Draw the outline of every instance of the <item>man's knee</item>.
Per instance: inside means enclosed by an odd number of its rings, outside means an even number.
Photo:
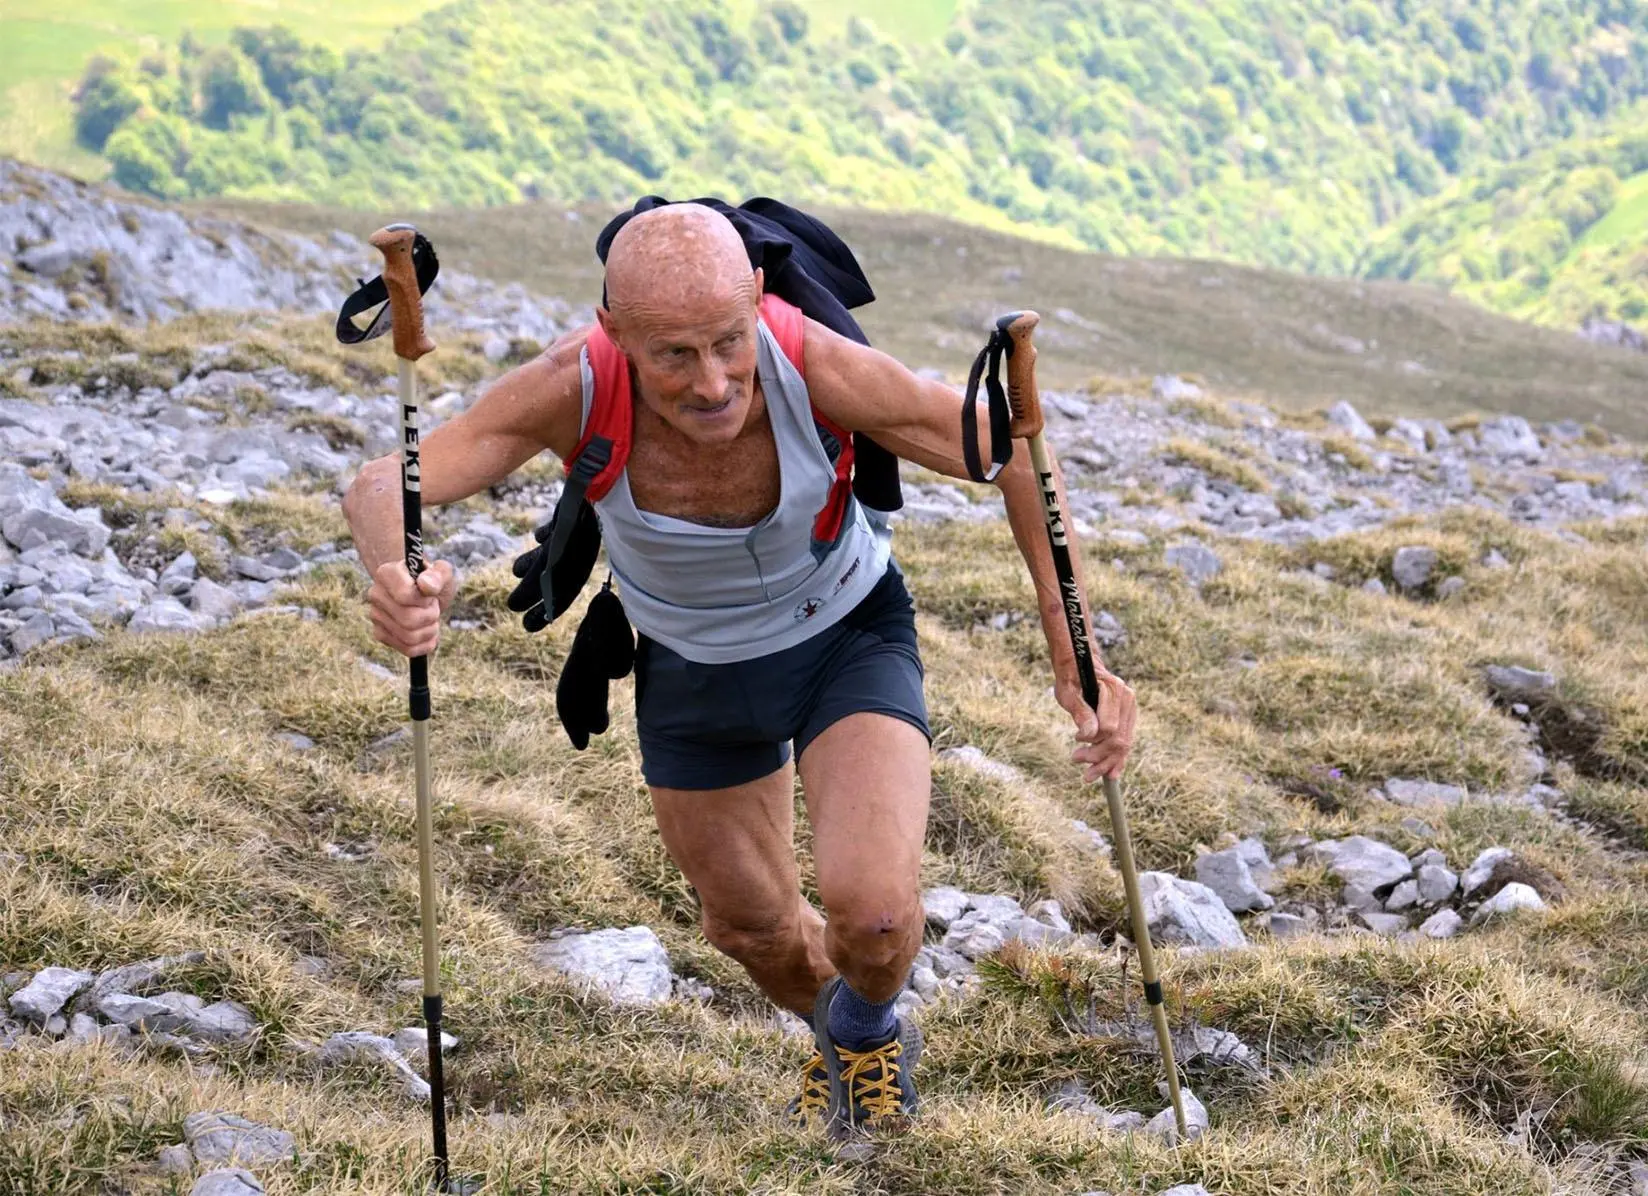
[[[923,916],[919,893],[913,889],[906,893],[854,896],[827,908],[828,924],[837,943],[854,962],[862,967],[879,968],[908,962],[920,948]]]
[[[702,919],[702,930],[707,941],[718,950],[741,963],[761,963],[788,956],[801,936],[799,918],[793,913],[723,915],[706,909]]]

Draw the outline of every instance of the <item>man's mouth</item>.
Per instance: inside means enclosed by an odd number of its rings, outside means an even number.
[[[701,417],[712,417],[726,411],[730,404],[730,400],[724,400],[719,403],[709,406],[689,405],[685,408],[690,414]]]

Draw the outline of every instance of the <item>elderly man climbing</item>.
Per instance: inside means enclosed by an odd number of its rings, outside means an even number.
[[[567,462],[585,450],[598,396],[623,404],[627,456],[592,501],[623,611],[636,628],[634,701],[642,768],[665,847],[700,897],[705,938],[738,962],[773,1001],[810,1019],[817,1044],[790,1115],[832,1128],[897,1124],[915,1111],[920,1032],[894,1010],[924,930],[919,877],[930,789],[930,742],[912,602],[893,558],[886,520],[851,497],[837,468],[847,437],[860,433],[901,458],[945,475],[965,477],[960,395],[768,295],[730,219],[710,207],[678,203],[634,215],[612,237],[599,320],[498,379],[469,409],[423,438],[420,481],[425,504],[453,503],[493,485],[546,449]],[[1099,714],[1082,699],[1035,479],[1021,453],[994,478],[1034,584],[1055,674],[1055,698],[1074,720],[1074,757],[1090,780],[1119,775],[1131,747],[1136,708],[1129,688],[1102,668]],[[447,562],[432,562],[414,584],[403,564],[397,462],[392,455],[366,464],[345,499],[345,513],[372,583],[368,597],[377,639],[410,657],[432,652],[457,582]],[[793,842],[792,768],[799,770],[811,825],[821,915],[801,893]]]

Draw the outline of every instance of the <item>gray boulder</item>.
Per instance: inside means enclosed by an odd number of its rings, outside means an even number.
[[[648,926],[636,926],[570,934],[532,948],[531,959],[538,966],[582,982],[585,987],[602,992],[617,1005],[654,1005],[668,1000],[674,985],[666,949]]]
[[[1421,924],[1419,931],[1422,935],[1434,939],[1447,939],[1456,935],[1463,925],[1463,918],[1453,909],[1443,909],[1438,911]]]
[[[1213,1196],[1201,1183],[1179,1185],[1163,1191],[1159,1196]]]
[[[1392,777],[1385,780],[1384,793],[1392,801],[1403,806],[1416,806],[1434,804],[1454,807],[1467,798],[1467,791],[1459,786],[1422,780]]]
[[[1216,893],[1205,885],[1161,872],[1144,872],[1139,879],[1146,921],[1152,935],[1165,943],[1206,948],[1239,948],[1247,945],[1247,940],[1236,920]]]
[[[1367,928],[1380,935],[1389,936],[1397,935],[1408,927],[1408,921],[1403,915],[1366,910],[1357,912],[1357,916]]]
[[[184,1120],[184,1138],[195,1158],[201,1162],[213,1164],[237,1162],[252,1165],[270,1164],[289,1160],[294,1157],[295,1141],[291,1133],[255,1123],[232,1113],[214,1111],[189,1114]]]
[[[1340,841],[1328,841],[1315,845],[1315,850],[1331,849],[1329,867],[1333,874],[1347,885],[1355,885],[1371,893],[1404,880],[1412,874],[1412,865],[1402,853],[1387,845],[1357,834]]]
[[[1426,864],[1419,869],[1417,884],[1420,901],[1427,905],[1438,905],[1450,899],[1459,887],[1459,877],[1444,866],[1433,864]]]
[[[1419,902],[1419,886],[1417,880],[1409,879],[1399,883],[1384,903],[1384,908],[1393,913],[1399,913],[1412,907]]]
[[[40,1026],[59,1013],[67,1003],[95,979],[92,973],[57,967],[48,967],[33,976],[27,985],[10,995],[8,1001],[14,1015]]]
[[[331,1036],[321,1049],[321,1062],[332,1065],[358,1063],[385,1067],[399,1079],[407,1096],[417,1102],[427,1102],[431,1097],[431,1090],[427,1082],[415,1072],[395,1042],[386,1037],[365,1032],[340,1032]],[[424,1050],[427,1056],[427,1039]]]
[[[157,598],[133,613],[128,623],[128,630],[137,634],[188,632],[199,630],[204,620],[172,598]]]
[[[1495,867],[1501,862],[1512,858],[1513,854],[1509,849],[1502,847],[1487,848],[1479,854],[1461,878],[1460,888],[1462,896],[1469,897],[1489,880]]]
[[[1213,890],[1231,912],[1237,913],[1271,909],[1275,905],[1274,899],[1264,892],[1254,877],[1249,864],[1238,846],[1219,851],[1203,854],[1195,861],[1196,879],[1202,884]]]
[[[1392,564],[1392,574],[1398,585],[1405,589],[1411,590],[1420,588],[1429,580],[1439,560],[1437,550],[1427,546],[1405,546],[1396,551]]]
[[[1198,585],[1218,574],[1222,568],[1222,563],[1217,555],[1201,541],[1189,540],[1169,546],[1164,553],[1164,560],[1168,566],[1178,569],[1194,585]]]
[[[1208,1113],[1205,1107],[1190,1089],[1181,1087],[1181,1100],[1184,1107],[1187,1141],[1195,1141],[1208,1131],[1210,1123]],[[1146,1127],[1146,1132],[1170,1145],[1177,1145],[1179,1141],[1177,1122],[1172,1106],[1170,1105],[1150,1120]]]
[[[231,619],[243,606],[242,599],[232,591],[204,577],[196,580],[190,591],[190,607],[197,616],[215,620]]]
[[[952,923],[941,945],[969,960],[976,960],[1001,949],[1009,939],[1009,927],[986,919],[979,911],[969,910]]]
[[[1478,441],[1483,451],[1505,460],[1539,461],[1544,455],[1544,449],[1538,437],[1524,417],[1507,415],[1483,422],[1477,430]]]
[[[1509,914],[1519,911],[1543,911],[1546,907],[1545,902],[1534,888],[1524,883],[1512,882],[1505,885],[1478,909],[1472,919],[1472,926],[1477,925],[1497,915]]]
[[[167,1005],[142,997],[119,993],[110,993],[100,998],[96,1003],[97,1012],[106,1019],[134,1030],[148,1029],[171,1012]]]
[[[1267,925],[1273,937],[1277,939],[1290,939],[1309,933],[1309,925],[1306,919],[1299,915],[1282,912],[1273,912],[1268,915]]]
[[[243,1169],[218,1169],[202,1175],[191,1188],[190,1196],[261,1196],[266,1190],[256,1177]]]
[[[1518,666],[1488,665],[1483,670],[1486,682],[1494,695],[1504,701],[1532,703],[1554,695],[1557,683],[1555,676],[1548,672],[1537,671]]]
[[[1339,428],[1358,441],[1371,442],[1377,439],[1377,434],[1351,403],[1341,400],[1333,405],[1326,414],[1328,422]]]

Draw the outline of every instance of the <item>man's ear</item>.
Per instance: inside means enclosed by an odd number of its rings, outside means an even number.
[[[757,266],[753,272],[754,290],[754,300],[757,307],[759,306],[764,294],[764,268]]]
[[[619,338],[618,334],[617,321],[611,312],[604,306],[597,306],[595,310],[597,321],[603,332],[616,344]]]

